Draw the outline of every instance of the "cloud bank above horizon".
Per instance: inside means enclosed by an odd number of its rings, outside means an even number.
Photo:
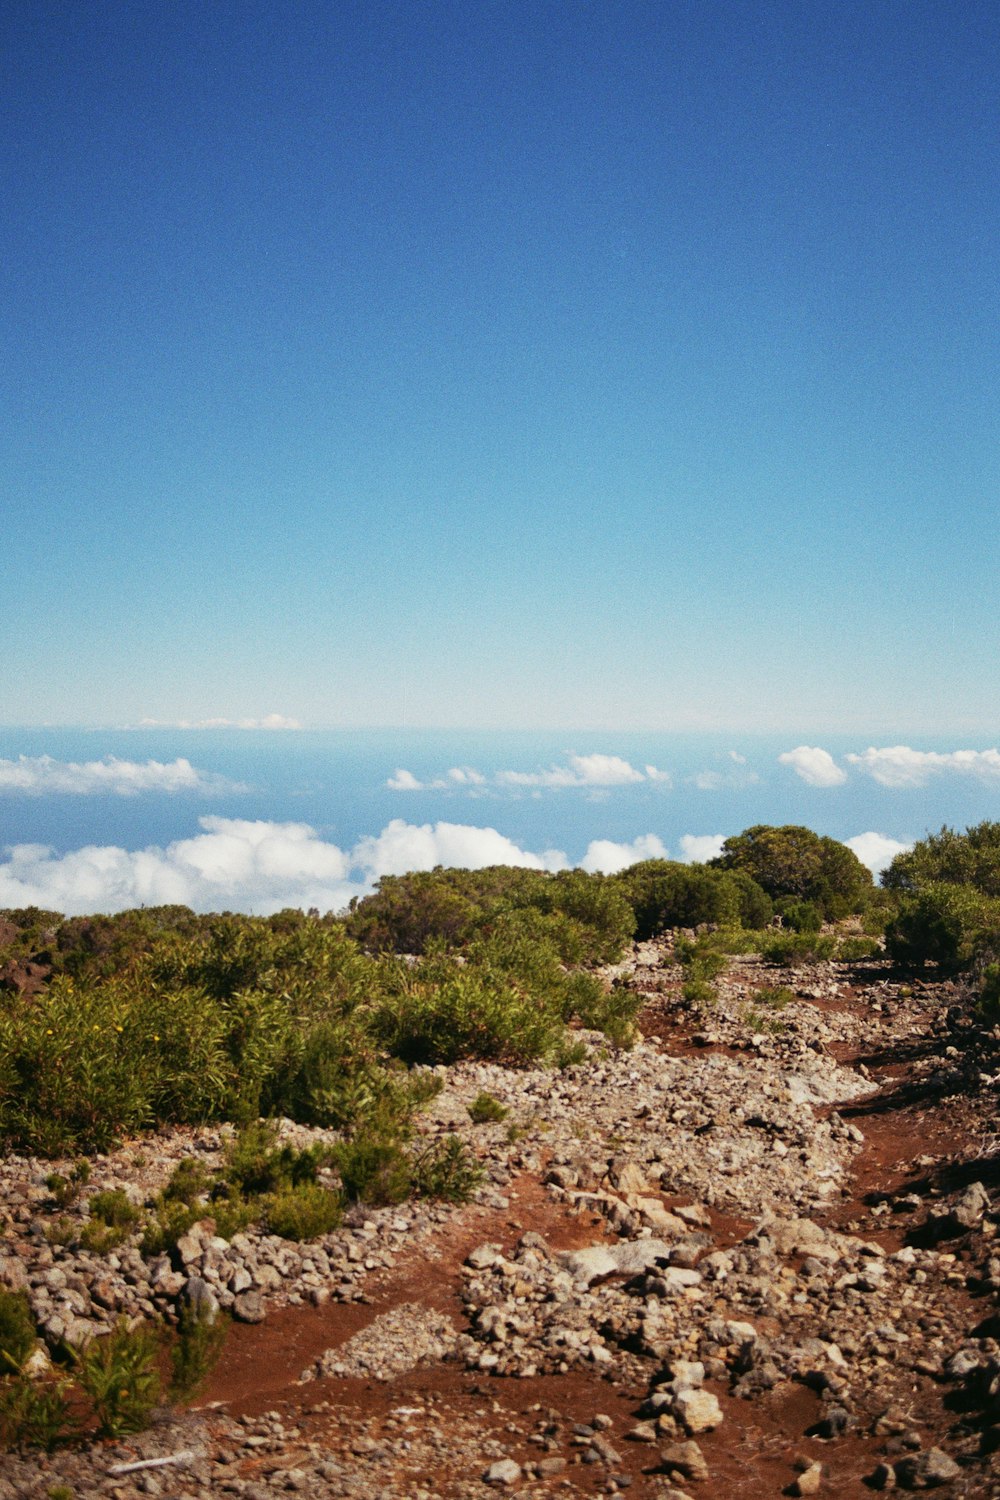
[[[993,748],[982,750],[963,749],[947,752],[923,751],[904,745],[877,748],[872,745],[862,753],[847,753],[843,758],[849,765],[888,789],[906,789],[926,786],[932,777],[950,775],[975,779],[985,782],[1000,782],[1000,750]],[[827,750],[817,746],[801,745],[778,756],[778,762],[791,768],[802,781],[815,788],[831,788],[841,786],[849,780],[848,773]]]
[[[310,824],[229,818],[213,815],[199,818],[200,833],[164,846],[131,851],[112,845],[90,845],[62,854],[42,844],[10,846],[0,867],[0,908],[35,906],[75,915],[117,911],[142,905],[183,904],[203,913],[226,909],[266,916],[287,907],[336,911],[371,891],[378,878],[442,865],[472,869],[497,864],[552,871],[571,867],[563,850],[528,851],[493,828],[442,822],[417,825],[394,818],[376,835],[362,837],[349,852],[323,839]],[[592,839],[578,865],[586,871],[610,874],[643,860],[669,857],[667,847],[651,832],[624,843]],[[866,864],[881,868],[906,845],[871,831],[846,841]],[[689,863],[701,863],[720,853],[724,835],[681,835],[679,859]]]
[[[222,776],[197,769],[184,756],[166,764],[152,759],[139,763],[108,755],[101,759],[84,762],[61,761],[47,755],[33,757],[21,755],[16,759],[0,759],[0,794],[37,796],[50,795],[87,796],[107,794],[126,797],[147,793],[226,794],[247,792],[247,787]]]
[[[444,775],[423,781],[405,768],[398,768],[385,784],[391,789],[398,791],[421,791],[451,789],[479,789],[490,786],[512,789],[563,789],[570,788],[600,790],[642,783],[652,783],[670,787],[671,776],[650,763],[639,769],[617,754],[593,753],[585,755],[570,754],[564,765],[552,765],[540,771],[499,770],[490,777],[470,766],[453,766]]]
[[[150,717],[141,718],[135,727],[142,729],[161,728],[184,730],[202,730],[225,729],[253,730],[296,731],[303,729],[303,724],[297,719],[277,713],[270,713],[260,718],[247,717],[236,719],[221,717],[211,717],[198,720],[162,720]]]

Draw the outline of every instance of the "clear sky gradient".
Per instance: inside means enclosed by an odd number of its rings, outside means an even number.
[[[1000,214],[1000,8],[913,0],[661,0],[588,1],[302,0],[107,0],[98,6],[36,0],[7,7],[2,30],[3,510],[0,722],[109,724],[287,715],[309,725],[790,730],[991,736],[998,721],[998,233]]]

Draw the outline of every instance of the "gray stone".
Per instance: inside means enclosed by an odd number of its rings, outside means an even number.
[[[630,1241],[624,1241],[612,1247],[610,1252],[618,1273],[630,1276],[639,1275],[655,1267],[658,1262],[668,1261],[672,1248],[662,1240],[648,1238]]]
[[[933,1488],[958,1478],[961,1472],[959,1465],[939,1448],[933,1447],[900,1460],[895,1466],[896,1480],[901,1487],[909,1489]]]
[[[709,1431],[720,1425],[724,1419],[722,1410],[716,1397],[708,1391],[697,1389],[681,1391],[674,1396],[670,1408],[672,1415],[680,1421],[688,1433],[693,1434]]]
[[[584,1282],[588,1286],[608,1276],[619,1274],[619,1262],[608,1247],[596,1245],[573,1252],[566,1252],[560,1258],[562,1264],[574,1281]]]
[[[707,1479],[709,1475],[709,1466],[699,1445],[692,1440],[672,1444],[660,1451],[660,1459],[663,1466],[669,1471],[677,1473],[688,1479],[699,1481]]]
[[[240,1294],[234,1298],[232,1310],[234,1317],[241,1322],[251,1324],[259,1323],[265,1320],[266,1312],[264,1300],[259,1291],[249,1290]]]
[[[487,1484],[499,1487],[506,1487],[517,1483],[522,1478],[522,1470],[520,1464],[508,1458],[492,1463],[482,1476]]]
[[[202,1277],[193,1276],[188,1279],[182,1294],[184,1300],[198,1319],[210,1323],[214,1323],[219,1313],[219,1303],[214,1293],[206,1281]]]

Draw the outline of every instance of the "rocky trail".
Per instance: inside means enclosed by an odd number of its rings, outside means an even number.
[[[44,1177],[56,1164],[12,1158],[0,1164],[7,1215],[0,1280],[25,1289],[50,1340],[101,1330],[118,1313],[164,1312],[197,1285],[235,1318],[221,1362],[195,1408],[165,1413],[146,1433],[112,1444],[0,1459],[1,1500],[58,1495],[187,1500],[225,1494],[255,1500],[299,1492],[319,1500],[626,1493],[634,1497],[832,1495],[932,1488],[945,1497],[1000,1496],[1000,1123],[1000,1035],[975,1030],[946,984],[903,984],[879,961],[776,972],[754,957],[733,959],[709,1013],[686,1009],[668,947],[645,943],[609,977],[643,994],[642,1040],[631,1052],[607,1052],[595,1033],[587,1061],[561,1071],[515,1071],[480,1063],[451,1068],[420,1129],[461,1132],[487,1169],[483,1186],[466,1206],[417,1203],[363,1212],[319,1242],[299,1246],[251,1232],[224,1242],[206,1220],[180,1242],[177,1255],[146,1262],[133,1247],[99,1258],[44,1238]],[[158,1188],[184,1154],[218,1159],[222,1133],[202,1130],[137,1142],[95,1163],[95,1186],[124,1186],[139,1202]],[[467,1106],[484,1090],[505,1105],[506,1120],[474,1126]],[[283,1133],[298,1144],[318,1134],[286,1123]]]

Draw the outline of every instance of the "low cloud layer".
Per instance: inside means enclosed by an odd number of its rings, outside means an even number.
[[[905,745],[887,747],[870,747],[862,753],[848,753],[843,759],[858,772],[869,776],[883,787],[894,789],[922,787],[933,777],[950,775],[976,779],[986,782],[1000,782],[1000,750],[993,748],[982,750],[959,750],[948,752],[921,751]],[[790,767],[808,785],[818,788],[835,788],[848,781],[848,772],[823,748],[803,745],[778,755],[779,763]]]
[[[165,846],[132,851],[115,846],[92,845],[62,854],[40,844],[24,844],[9,848],[0,864],[0,908],[34,905],[72,915],[116,911],[142,905],[185,904],[202,913],[227,909],[266,915],[287,907],[339,911],[353,898],[367,894],[380,876],[434,868],[438,865],[477,868],[497,864],[552,871],[568,868],[571,862],[561,850],[527,851],[494,828],[441,822],[416,825],[396,818],[377,835],[362,838],[349,852],[321,838],[311,825],[207,816],[199,820],[200,833]],[[670,857],[659,836],[649,833],[628,842],[592,840],[579,864],[586,870],[612,873],[645,859]],[[845,841],[872,870],[884,868],[895,854],[909,846],[875,832]],[[721,852],[724,835],[683,835],[679,841],[681,860],[703,863]]]
[[[912,843],[901,842],[872,830],[845,840],[846,845],[853,850],[858,859],[876,875],[880,874],[892,861],[897,855],[905,852],[913,847]]]
[[[982,751],[960,750],[944,753],[916,750],[906,746],[880,748],[870,747],[862,754],[848,754],[847,761],[869,775],[881,785],[892,788],[923,786],[934,776],[949,774],[995,782],[1000,780],[1000,751],[994,748]]]
[[[36,843],[14,846],[0,865],[0,908],[36,905],[74,915],[169,903],[185,904],[200,912],[228,909],[266,915],[290,906],[340,911],[353,897],[366,894],[380,876],[443,865],[479,868],[493,863],[553,870],[568,866],[564,853],[552,850],[537,854],[524,850],[496,830],[445,823],[413,825],[395,819],[378,836],[363,838],[349,853],[322,839],[308,824],[268,822],[207,816],[199,819],[200,834],[167,845],[132,852],[115,846],[89,846],[62,855]]]
[[[612,874],[639,862],[651,859],[666,859],[668,855],[666,847],[656,835],[649,834],[638,837],[630,843],[618,843],[608,840],[592,840],[581,862],[581,868],[590,873]]]
[[[108,756],[100,760],[79,763],[60,761],[46,755],[38,757],[19,756],[16,760],[0,759],[0,795],[105,795],[132,796],[144,793],[216,794],[241,791],[245,788],[222,777],[196,769],[185,757],[166,763],[150,759],[141,763]]]
[[[566,764],[552,766],[540,771],[502,770],[489,777],[472,767],[452,767],[445,775],[422,781],[406,768],[397,768],[386,784],[390,789],[398,791],[420,791],[450,789],[479,789],[489,786],[511,789],[555,789],[578,788],[597,790],[649,782],[669,786],[671,781],[669,774],[652,765],[636,768],[620,756],[601,753],[587,755],[570,755]]]
[[[705,863],[721,855],[726,836],[722,834],[712,835],[698,835],[684,834],[680,839],[681,859],[687,863]]]
[[[837,765],[830,753],[822,748],[803,745],[778,756],[779,763],[790,766],[803,781],[814,787],[832,787],[842,785],[847,779],[847,773]]]
[[[195,720],[166,721],[148,717],[141,719],[138,728],[165,728],[189,730],[228,729],[255,730],[301,730],[303,726],[299,720],[277,713],[270,713],[261,718],[244,718],[236,720],[220,717]]]

